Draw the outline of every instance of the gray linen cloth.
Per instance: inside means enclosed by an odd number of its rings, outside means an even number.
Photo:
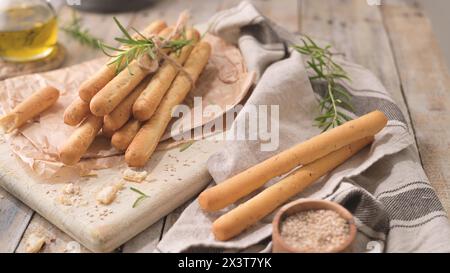
[[[450,252],[450,226],[446,213],[421,166],[414,143],[403,114],[378,79],[369,71],[358,65],[339,60],[352,79],[351,83],[341,83],[350,91],[355,111],[349,115],[356,117],[377,109],[384,112],[389,120],[385,129],[377,135],[374,143],[322,178],[292,200],[305,197],[331,200],[340,203],[352,212],[357,223],[358,233],[353,248],[354,252]],[[208,162],[208,169],[214,180],[211,184],[218,183],[285,149],[319,134],[320,130],[313,126],[313,120],[318,114],[318,96],[323,94],[324,88],[320,82],[311,85],[302,55],[289,49],[290,44],[299,44],[299,38],[271,22],[261,14],[248,2],[242,2],[237,7],[217,13],[210,21],[210,32],[238,45],[250,70],[257,72],[258,80],[255,88],[236,120],[247,118],[245,112],[249,105],[279,105],[280,146],[278,150],[271,152],[261,152],[259,141],[228,141],[224,143],[224,150],[212,156]],[[237,252],[270,251],[270,244],[272,214],[240,235],[226,242],[215,241],[210,227],[214,220],[234,206],[215,213],[203,213],[195,199],[185,210],[157,247],[157,251],[164,252],[198,251]],[[276,182],[274,178],[266,187]]]

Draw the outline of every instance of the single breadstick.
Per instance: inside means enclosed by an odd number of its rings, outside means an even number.
[[[266,216],[317,180],[324,175],[343,163],[352,156],[373,141],[373,137],[365,137],[330,154],[300,168],[292,174],[275,184],[269,187],[254,197],[218,218],[213,224],[212,229],[214,235],[217,240],[225,241],[237,235]]]
[[[97,116],[104,116],[112,112],[131,92],[152,70],[143,67],[140,60],[134,60],[124,69],[101,89],[90,101],[90,109],[93,114]],[[165,38],[172,32],[172,28],[168,27],[162,31],[160,37]],[[148,62],[155,62],[159,60],[152,60],[146,55],[143,56]]]
[[[89,102],[95,94],[99,91],[109,82],[116,76],[116,69],[114,65],[104,65],[97,73],[87,80],[81,84],[79,90],[79,94],[80,98],[87,102]],[[156,20],[145,29],[142,34],[147,37],[152,35],[157,34],[167,27],[166,23],[161,20]],[[132,37],[136,38],[141,37],[137,34]]]
[[[114,133],[111,140],[111,143],[113,147],[120,151],[125,151],[128,147],[138,132],[141,127],[141,122],[137,120],[133,119],[130,120],[130,121],[125,124],[122,128]]]
[[[216,211],[222,209],[254,191],[273,178],[289,172],[297,166],[307,164],[362,138],[376,134],[384,128],[387,123],[387,117],[380,111],[375,111],[356,119],[348,122],[340,126],[323,133],[278,154],[236,175],[213,187],[206,190],[200,194],[199,199],[200,206],[206,211]]]
[[[66,108],[66,109],[64,113],[64,123],[71,126],[75,126],[79,124],[90,112],[89,105],[89,103],[85,101],[78,97]]]
[[[176,76],[179,72],[177,67],[170,62],[166,61],[153,77],[149,84],[137,99],[133,106],[133,116],[137,119],[143,121],[148,120],[153,115],[162,99]],[[175,53],[170,54],[170,58],[179,65],[183,65],[191,52],[195,44],[200,39],[200,34],[194,29],[190,29],[186,31],[186,38],[192,41],[191,44],[184,47],[179,54]]]
[[[126,97],[112,112],[104,117],[104,121],[103,128],[107,131],[115,131],[121,128],[129,119],[131,115],[132,108],[134,103],[139,96],[147,86],[152,78],[151,77],[147,77],[135,88],[133,92]]]
[[[48,86],[34,93],[29,97],[19,104],[9,113],[0,118],[0,126],[8,133],[9,133],[25,124],[28,121],[34,118],[44,111],[49,108],[54,104],[55,104],[59,97],[59,92],[56,88]]]
[[[91,114],[90,114],[81,125],[77,128],[75,130],[69,138],[60,149],[59,152],[60,160],[66,165],[73,165],[77,163],[90,146],[100,130],[102,126],[103,121],[103,117],[97,117]]]
[[[125,159],[129,166],[136,167],[144,166],[155,150],[160,139],[167,127],[171,119],[171,115],[173,108],[182,103],[186,96],[192,88],[192,84],[191,79],[195,83],[207,63],[211,53],[211,46],[205,42],[200,42],[193,49],[184,66],[184,70],[189,76],[182,72],[179,73],[164,97],[152,118],[144,124],[128,148],[125,154]]]

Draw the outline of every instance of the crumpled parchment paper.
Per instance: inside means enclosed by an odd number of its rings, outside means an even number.
[[[72,168],[81,175],[86,174],[93,170],[112,167],[123,162],[123,154],[112,147],[107,138],[99,135],[79,163],[72,167],[65,166],[59,161],[58,149],[75,129],[63,123],[63,113],[65,109],[78,95],[78,88],[81,83],[94,73],[106,62],[105,57],[66,68],[44,73],[34,74],[13,78],[0,82],[0,111],[4,114],[9,112],[18,104],[34,92],[48,85],[54,86],[61,91],[59,100],[53,107],[6,138],[11,147],[13,153],[28,166],[34,173],[43,178],[51,178],[64,168]],[[197,120],[186,116],[172,122],[168,127],[168,131],[178,127],[181,133],[189,131],[194,128],[205,124],[224,114],[226,110],[237,104],[243,99],[253,83],[254,73],[248,72],[240,51],[234,46],[215,36],[207,34],[203,39],[212,45],[212,55],[207,66],[193,89],[185,100],[186,105],[193,108],[194,96],[203,98],[202,108],[211,105],[218,105],[223,111],[214,116],[209,115]],[[167,131],[161,141],[169,139],[170,135]],[[196,111],[191,111],[192,115]]]

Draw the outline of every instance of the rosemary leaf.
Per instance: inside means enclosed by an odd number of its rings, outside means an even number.
[[[134,40],[133,39],[127,31],[122,25],[119,20],[115,17],[113,17],[113,19],[118,27],[125,36],[127,38],[130,40]]]
[[[135,201],[132,206],[132,208],[134,208],[143,200],[147,198],[149,198],[149,196],[141,191],[133,187],[130,187],[130,191],[131,190],[139,194],[140,195]]]
[[[145,37],[142,33],[133,28],[131,29],[137,34],[137,38],[132,37],[129,33],[115,16],[114,20],[124,37],[116,37],[115,40],[122,44],[126,48],[117,48],[101,43],[100,47],[107,56],[113,55],[114,60],[110,62],[110,65],[115,65],[116,69],[116,73],[118,73],[128,66],[134,60],[146,55],[153,60],[157,60],[158,48],[154,41]],[[184,39],[173,40],[163,44],[163,48],[168,48],[172,51],[177,53],[180,52],[183,47],[192,43],[192,41],[184,38]],[[117,52],[116,56],[109,53],[104,49]],[[132,76],[132,73],[129,69],[129,72]]]
[[[133,204],[132,207],[133,208],[137,207],[137,206],[140,202],[146,198],[148,197],[145,196],[141,196],[137,198]]]
[[[302,45],[294,45],[293,48],[301,54],[307,56],[308,60],[306,62],[308,66],[315,74],[309,77],[310,81],[318,81],[323,82],[326,86],[326,92],[323,97],[320,98],[319,107],[321,114],[314,120],[316,125],[324,131],[341,125],[347,121],[352,120],[349,116],[341,112],[339,108],[354,111],[351,102],[351,95],[343,86],[339,84],[339,81],[351,81],[351,80],[345,70],[333,60],[334,53],[331,50],[332,48],[330,44],[322,48],[309,37],[305,36],[302,40]]]
[[[81,25],[81,20],[74,11],[72,17],[72,21],[66,25],[62,27],[61,26],[61,30],[84,45],[86,45],[96,49],[102,49],[101,44],[101,40],[95,37],[90,34],[88,29],[83,29]]]

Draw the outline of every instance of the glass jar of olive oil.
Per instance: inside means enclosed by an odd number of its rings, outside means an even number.
[[[7,61],[21,62],[35,60],[44,58],[50,55],[55,49],[57,41],[57,34],[58,28],[56,15],[52,7],[48,1],[42,0],[0,0],[0,58]]]

